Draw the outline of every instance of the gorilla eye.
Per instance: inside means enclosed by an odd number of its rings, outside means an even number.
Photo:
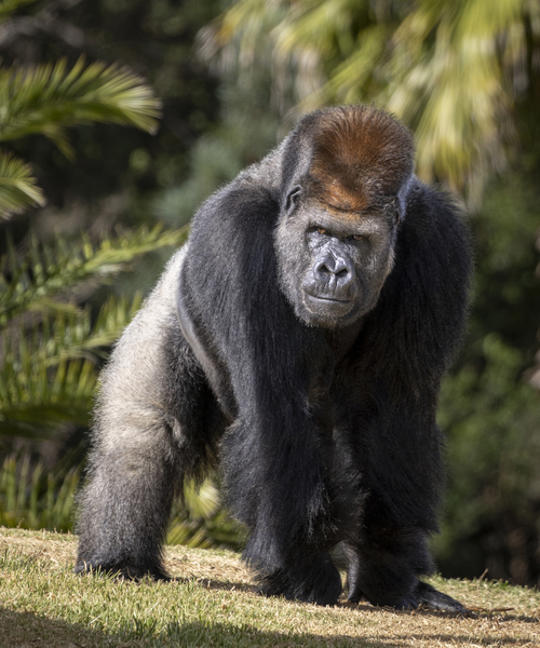
[[[316,230],[320,235],[327,235],[329,231],[322,227],[317,227]]]
[[[354,234],[356,235],[352,235],[348,238],[351,240],[358,241],[362,241],[366,239],[366,236],[359,234]]]

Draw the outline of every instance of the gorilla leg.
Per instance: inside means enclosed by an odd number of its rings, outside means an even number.
[[[179,252],[172,260],[158,285],[122,336],[103,375],[87,481],[81,495],[78,528],[80,538],[76,572],[97,568],[118,571],[127,577],[137,578],[147,573],[158,578],[166,576],[161,564],[161,547],[166,530],[173,496],[181,486],[185,472],[196,472],[205,458],[206,451],[204,425],[212,408],[209,402],[210,394],[200,369],[178,332],[175,307],[175,297],[183,252]]]

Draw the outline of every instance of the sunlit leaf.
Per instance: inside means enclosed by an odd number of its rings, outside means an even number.
[[[425,180],[441,180],[477,204],[489,175],[504,168],[507,162],[507,150],[513,139],[512,105],[516,96],[527,88],[527,49],[533,37],[540,37],[540,11],[538,3],[527,0],[420,0],[414,3],[390,3],[385,0],[366,1],[340,0],[293,2],[286,0],[238,0],[205,35],[203,53],[216,55],[221,49],[224,61],[237,61],[239,66],[252,67],[262,42],[270,43],[273,53],[272,71],[276,89],[287,87],[282,78],[293,77],[301,112],[332,103],[374,103],[393,112],[415,132],[417,145],[417,172]]]
[[[45,201],[42,191],[37,185],[30,166],[21,160],[9,154],[0,152],[0,219],[5,219],[29,207],[43,205]]]
[[[16,67],[0,69],[0,141],[8,141],[32,134],[42,134],[54,141],[64,152],[69,152],[65,130],[69,126],[99,122],[105,122],[135,126],[149,132],[155,132],[160,111],[160,102],[141,78],[126,68],[98,62],[87,65],[82,57],[70,69],[65,61],[32,67]]]

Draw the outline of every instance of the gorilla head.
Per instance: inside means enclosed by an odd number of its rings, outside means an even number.
[[[280,215],[275,235],[275,247],[281,286],[298,317],[308,325],[335,328],[351,325],[375,306],[384,281],[392,269],[397,227],[404,213],[405,197],[411,183],[413,162],[413,144],[409,132],[389,115],[365,106],[352,106],[315,113],[301,122],[284,153],[288,180],[282,197]],[[291,180],[288,169],[291,165],[296,171]]]

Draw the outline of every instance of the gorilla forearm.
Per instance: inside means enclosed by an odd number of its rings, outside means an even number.
[[[104,372],[95,415],[96,421],[86,483],[79,500],[79,517],[77,528],[80,537],[77,572],[96,567],[108,570],[120,570],[125,576],[138,577],[148,573],[160,578],[165,575],[161,562],[161,547],[168,523],[172,498],[178,492],[185,474],[197,474],[208,459],[210,440],[215,426],[202,424],[211,421],[211,399],[204,377],[192,354],[177,334],[175,289],[185,249],[174,256],[162,278],[118,343]],[[200,413],[206,402],[205,417]]]
[[[324,539],[331,533],[331,510],[323,460],[317,447],[312,425],[308,427],[306,420],[303,430],[299,425],[292,426],[285,416],[280,416],[280,421],[270,420],[261,428],[239,421],[227,431],[221,447],[222,464],[229,500],[235,515],[253,529],[253,540],[249,545],[246,555],[253,564],[278,567],[297,558],[299,553],[318,550],[324,547]]]
[[[256,428],[237,423],[227,432],[222,447],[222,462],[228,499],[236,516],[247,524],[250,534],[243,557],[257,572],[262,592],[268,595],[277,594],[323,604],[333,603],[341,590],[341,579],[327,552],[337,541],[333,510],[328,489],[326,467],[314,440],[314,427],[302,430],[297,424],[292,432],[285,417],[280,417],[281,429],[272,429],[272,421],[261,430],[263,438],[259,438]]]

